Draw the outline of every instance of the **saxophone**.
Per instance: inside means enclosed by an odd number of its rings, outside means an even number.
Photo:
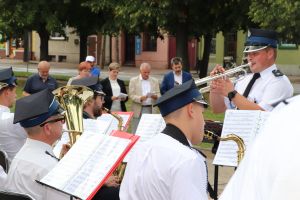
[[[229,134],[224,137],[221,137],[210,131],[206,130],[204,132],[205,137],[209,138],[210,139],[221,141],[228,141],[232,140],[233,141],[237,144],[238,148],[237,155],[237,159],[238,165],[244,156],[245,149],[245,145],[243,139],[237,135],[235,134]]]
[[[123,178],[125,172],[126,164],[122,162],[122,163],[119,164],[119,165],[113,173],[118,178],[119,182],[121,182]],[[123,131],[123,118],[117,114],[115,113],[113,113],[108,109],[104,107],[102,109],[106,112],[111,115],[118,120],[118,129],[119,131]]]

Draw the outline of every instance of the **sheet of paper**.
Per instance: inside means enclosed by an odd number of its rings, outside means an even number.
[[[118,97],[119,98],[120,98],[123,99],[121,98],[125,99],[128,95],[124,93],[120,93]]]
[[[56,167],[47,174],[41,181],[46,184],[81,198],[86,199],[106,176],[124,151],[130,142],[130,140],[122,138],[100,134],[90,133],[82,135],[60,162],[56,166]]]
[[[234,110],[227,110],[225,116],[222,132],[222,137],[226,137],[229,134],[233,134],[237,135],[243,139],[246,148],[254,139],[259,130],[262,125],[262,111]],[[230,140],[231,141],[221,141],[216,155],[214,159],[213,164],[218,165],[233,166],[237,166],[237,153],[238,147],[236,143]]]
[[[111,123],[107,131],[107,134],[109,134],[114,130],[118,130],[118,125],[119,123],[117,119],[110,114],[106,113],[102,114],[99,118],[98,116],[97,120],[104,121],[110,121]],[[128,126],[131,115],[129,114],[131,114],[129,111],[127,115],[125,111],[124,113],[118,114],[123,120],[122,123],[122,128],[126,127]]]
[[[103,120],[88,119],[84,119],[83,122],[84,130],[86,131],[93,132],[101,134],[107,134],[107,132],[109,128],[111,125],[112,121],[108,120],[107,121]]]
[[[162,131],[165,127],[165,122],[161,115],[162,114],[143,114],[138,125],[135,135],[136,135],[140,136],[140,138],[136,144],[130,151],[124,159],[123,162],[128,162],[128,160],[133,151],[140,145]]]

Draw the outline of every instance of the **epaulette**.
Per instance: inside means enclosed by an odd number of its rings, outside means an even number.
[[[279,70],[273,70],[272,73],[273,73],[275,77],[279,77],[285,75]]]

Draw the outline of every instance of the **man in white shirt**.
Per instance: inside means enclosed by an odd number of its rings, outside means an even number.
[[[14,123],[19,123],[23,126],[29,136],[24,145],[17,154],[13,160],[9,171],[7,177],[5,188],[10,191],[28,194],[34,198],[39,200],[70,199],[69,196],[57,191],[51,189],[36,182],[36,181],[41,179],[57,164],[58,160],[54,155],[52,149],[52,145],[61,137],[62,131],[62,125],[65,119],[63,112],[53,95],[48,89],[46,89],[31,95],[17,100],[16,105],[16,111],[14,119]]]
[[[142,113],[158,113],[157,109],[153,107],[153,105],[156,101],[160,95],[159,83],[158,80],[150,76],[151,68],[150,64],[148,63],[142,63],[140,66],[140,75],[137,76],[132,78],[131,79],[129,83],[129,96],[132,100],[132,104],[131,108],[134,113],[132,125],[133,125],[132,130],[134,134]]]
[[[245,48],[244,52],[250,65],[251,73],[238,80],[235,85],[228,79],[221,78],[211,82],[210,101],[212,109],[215,113],[220,113],[225,112],[226,109],[232,109],[237,108],[241,110],[260,110],[271,111],[273,108],[272,104],[293,96],[293,88],[288,78],[280,72],[275,64],[277,53],[277,34],[275,31],[258,29],[250,29],[250,34],[245,44]],[[218,65],[213,70],[211,73],[212,76],[217,73],[224,72],[224,68]]]
[[[8,156],[9,164],[11,161],[26,141],[27,135],[23,128],[18,124],[13,124],[14,114],[10,112],[10,108],[15,104],[16,98],[16,80],[17,80],[15,76],[13,76],[13,72],[11,68],[0,70],[0,149],[6,152]]]
[[[166,128],[160,133],[148,141],[140,145],[138,149],[132,154],[128,162],[123,180],[121,184],[120,195],[121,200],[188,200],[207,200],[207,175],[205,157],[191,146],[194,144],[198,144],[203,140],[204,126],[204,122],[202,113],[207,105],[195,85],[193,79],[187,82],[166,92],[162,97],[158,99],[157,104],[166,123]]]
[[[285,199],[292,200],[300,199],[300,192],[299,187],[300,173],[298,172],[300,167],[300,160],[298,155],[300,150],[299,139],[300,141],[299,125],[300,96],[296,96],[281,103],[272,111],[262,130],[261,134],[257,135],[255,140],[247,150],[244,158],[233,176],[230,180],[225,189],[221,195],[220,200],[281,200]]]

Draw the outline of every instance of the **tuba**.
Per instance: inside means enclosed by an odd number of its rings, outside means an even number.
[[[83,86],[71,85],[69,86],[65,86],[58,88],[57,89],[53,91],[53,93],[65,111],[66,123],[68,129],[67,132],[69,133],[70,143],[71,147],[74,144],[83,131],[83,107],[86,102],[93,97],[94,94],[92,90],[87,87]]]
[[[231,140],[235,142],[237,145],[238,146],[237,157],[238,165],[244,156],[245,149],[245,145],[243,139],[235,134],[229,134],[224,137],[221,137],[210,131],[206,130],[205,130],[204,134],[207,138],[220,141],[227,141]]]

